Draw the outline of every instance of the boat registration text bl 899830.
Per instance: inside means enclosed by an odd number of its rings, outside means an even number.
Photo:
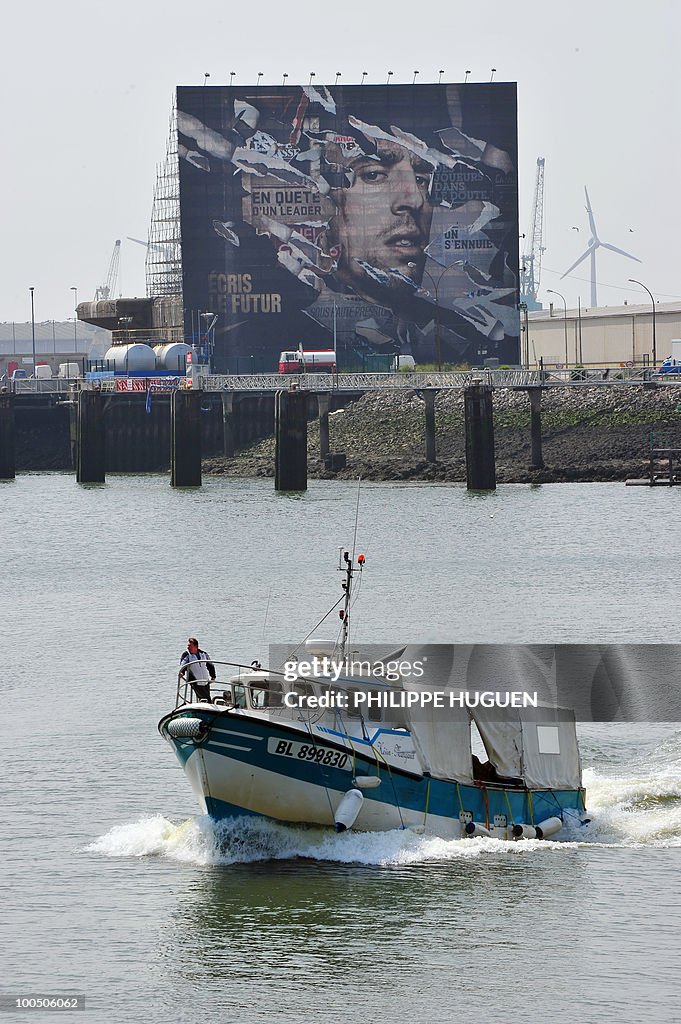
[[[303,761],[314,762],[327,766],[349,770],[353,767],[351,757],[346,753],[311,743],[303,743],[292,740],[278,739],[274,737],[269,737],[267,745],[268,753],[293,758]]]

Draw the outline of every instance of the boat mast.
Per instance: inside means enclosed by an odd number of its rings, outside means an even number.
[[[346,661],[349,654],[350,632],[350,611],[353,576],[356,569],[354,565],[357,539],[361,480],[359,476],[357,484],[357,492],[352,552],[352,556],[341,548],[339,570],[345,571],[346,579],[341,585],[345,592],[344,607],[338,612],[342,621],[341,648],[342,661]],[[361,553],[357,558],[357,567],[361,574],[365,561],[365,556]]]
[[[357,565],[355,566],[349,552],[341,550],[339,570],[345,573],[345,579],[341,586],[345,593],[343,607],[339,612],[342,623],[341,638],[340,643],[342,660],[345,661],[349,655],[350,633],[350,613],[353,579],[356,571],[362,572],[366,557],[361,553],[357,558]]]

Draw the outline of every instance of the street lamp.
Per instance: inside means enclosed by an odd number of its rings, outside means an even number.
[[[77,354],[77,320],[78,292],[77,286],[73,286],[69,289],[74,292],[74,350]]]
[[[31,313],[32,335],[32,345],[33,367],[33,375],[35,378],[36,370],[36,353],[35,330],[34,292],[34,286],[30,286],[29,288],[31,300]]]
[[[565,365],[567,369],[569,360],[568,357],[568,338],[567,315],[567,306],[565,297],[558,291],[551,289],[547,289],[548,293],[557,295],[562,299],[564,306],[564,334],[565,356]]]
[[[630,283],[635,283],[642,287],[647,292],[650,297],[652,305],[652,351],[653,367],[656,367],[656,318],[655,301],[652,292],[641,282],[635,279],[628,279]]]

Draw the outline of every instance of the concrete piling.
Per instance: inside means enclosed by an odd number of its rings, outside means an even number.
[[[464,404],[466,447],[467,485],[468,490],[491,490],[496,488],[492,388],[481,383],[476,383],[464,388]]]
[[[317,393],[319,423],[320,441],[320,460],[323,461],[329,455],[330,451],[329,420],[330,394],[326,391]]]
[[[307,427],[308,393],[304,391],[288,390],[278,390],[275,399],[275,489],[281,491],[299,491],[307,489]]]
[[[0,395],[0,478],[5,480],[14,479],[16,462],[14,399],[12,394],[8,393]]]
[[[195,389],[174,391],[171,396],[171,487],[200,487],[202,482],[201,467],[201,407],[203,392]]]
[[[544,468],[542,445],[541,407],[542,389],[540,386],[527,387],[527,392],[529,397],[531,410],[531,464],[533,469],[540,469]]]
[[[103,483],[105,479],[105,398],[100,392],[81,390],[78,395],[76,437],[76,480],[80,483]]]
[[[234,394],[223,392],[221,397],[222,401],[222,417],[223,439],[223,455],[227,458],[232,458],[235,453],[234,409]]]
[[[429,388],[421,394],[423,394],[425,409],[425,453],[426,461],[432,463],[436,462],[435,408],[435,400],[439,390],[434,388]]]

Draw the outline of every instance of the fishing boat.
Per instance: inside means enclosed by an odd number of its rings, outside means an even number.
[[[339,599],[340,632],[336,641],[306,640],[265,668],[257,659],[249,665],[212,660],[217,676],[197,698],[189,681],[179,675],[174,708],[159,721],[159,732],[175,751],[203,812],[218,820],[250,815],[292,824],[367,831],[406,829],[448,838],[545,839],[587,822],[574,714],[566,709],[540,703],[529,694],[494,693],[495,701],[465,691],[457,677],[456,645],[386,647],[371,658],[357,657],[349,642],[353,584],[365,567],[365,556],[341,550],[342,595]]]

